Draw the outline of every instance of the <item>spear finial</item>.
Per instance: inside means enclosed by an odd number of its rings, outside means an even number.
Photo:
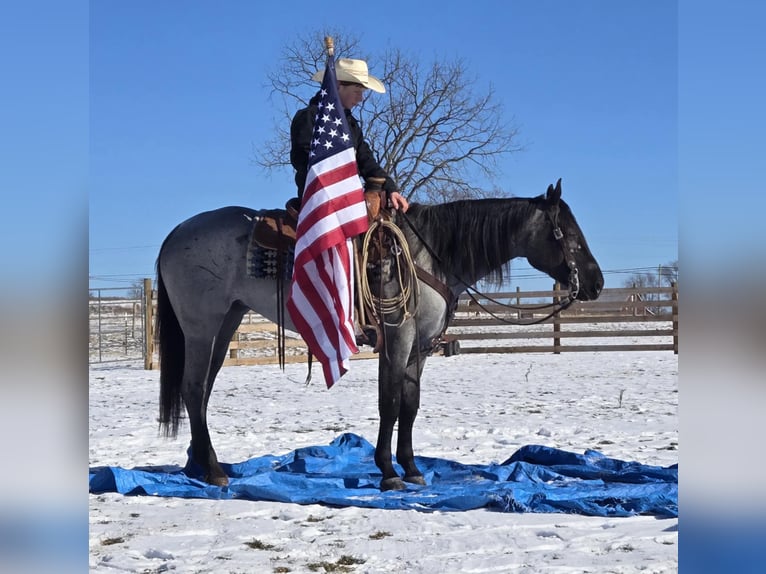
[[[330,56],[334,56],[334,41],[332,37],[330,36],[325,36],[324,40],[325,42],[325,47],[328,55]]]

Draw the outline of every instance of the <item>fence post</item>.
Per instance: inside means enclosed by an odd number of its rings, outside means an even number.
[[[629,300],[632,305],[632,316],[638,316],[638,307],[637,303],[640,299],[637,291],[629,296]],[[637,289],[636,283],[634,281],[631,288]]]
[[[98,289],[98,297],[97,301],[98,305],[97,309],[98,311],[98,352],[99,362],[103,361],[102,360],[102,302],[101,289]]]
[[[239,345],[236,345],[235,348],[229,348],[229,357],[236,365],[236,360],[239,359]],[[238,328],[232,336],[232,342],[240,343],[240,332]]]
[[[153,316],[152,280],[148,278],[144,278],[143,282],[144,312],[144,366],[145,370],[151,370],[153,366],[154,339]]]
[[[673,346],[674,354],[678,355],[679,341],[679,328],[678,305],[678,286],[676,282],[672,282],[671,285],[672,288],[671,299],[673,301],[672,312],[673,338]]]
[[[560,354],[560,349],[561,339],[555,334],[560,333],[561,328],[560,319],[560,313],[555,313],[553,317],[553,330],[554,334],[553,343],[554,348],[553,353],[556,354]],[[560,297],[555,293],[554,292],[553,300],[554,305],[560,304]],[[553,287],[554,291],[555,292],[561,288],[560,284],[556,282]]]
[[[516,286],[516,304],[517,308],[516,313],[516,320],[520,322],[522,314],[520,304],[521,306],[520,287],[521,286]]]

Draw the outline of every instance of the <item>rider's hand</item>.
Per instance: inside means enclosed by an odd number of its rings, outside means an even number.
[[[393,209],[401,209],[402,212],[406,212],[409,206],[407,199],[398,192],[391,192],[389,195],[389,203]]]

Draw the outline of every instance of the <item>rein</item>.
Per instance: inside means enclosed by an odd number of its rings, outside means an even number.
[[[495,319],[505,324],[522,326],[540,324],[568,308],[574,302],[579,291],[579,275],[575,262],[567,258],[566,248],[564,242],[564,236],[558,224],[558,211],[553,212],[546,210],[547,215],[553,226],[553,236],[559,242],[570,270],[569,287],[569,293],[565,300],[533,307],[525,306],[525,310],[534,310],[545,309],[555,307],[552,311],[542,318],[528,322],[512,321],[497,315],[488,309],[477,300],[477,295],[486,299],[502,307],[519,311],[522,307],[499,302],[476,289],[461,277],[451,271],[450,273],[457,281],[463,285],[470,298],[483,310]],[[405,213],[399,213],[432,257],[441,264],[441,259],[434,251]],[[451,302],[447,301],[449,306]]]

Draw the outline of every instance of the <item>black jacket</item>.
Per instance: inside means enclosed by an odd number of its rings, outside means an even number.
[[[298,191],[298,197],[302,198],[308,170],[308,159],[313,130],[313,123],[318,111],[319,92],[310,101],[308,106],[298,111],[291,122],[291,142],[290,161],[295,170],[295,181]],[[354,144],[359,174],[364,178],[375,177],[381,177],[386,178],[383,188],[389,193],[398,191],[398,186],[394,181],[380,166],[364,138],[358,122],[349,109],[345,109],[346,117]]]

